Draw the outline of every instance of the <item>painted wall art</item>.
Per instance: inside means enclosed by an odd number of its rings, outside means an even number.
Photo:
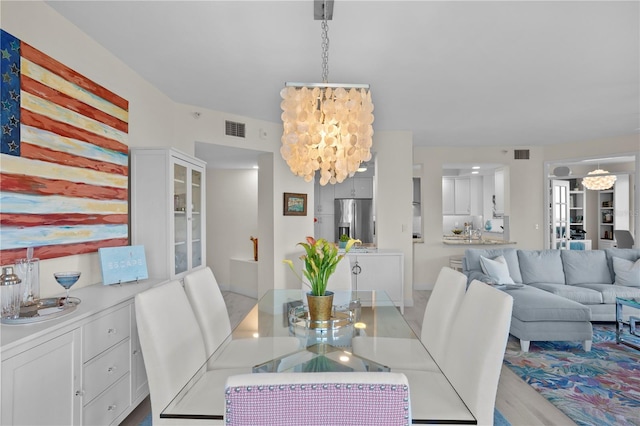
[[[25,256],[28,247],[34,247],[34,256],[43,259],[93,252],[100,248],[128,245],[128,101],[92,81],[6,32],[0,29],[0,130],[0,264],[5,265]]]

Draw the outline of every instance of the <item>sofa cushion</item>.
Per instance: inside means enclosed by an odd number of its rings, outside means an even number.
[[[494,284],[514,284],[514,282],[510,276],[508,267],[505,260],[504,256],[500,255],[494,259],[490,259],[480,255],[480,261],[483,272],[491,278]]]
[[[597,291],[601,293],[604,304],[615,304],[616,300],[616,297],[625,298],[640,298],[640,288],[636,287],[625,286],[605,284],[586,284],[578,286],[580,287]]]
[[[530,286],[526,286],[521,288],[507,291],[513,298],[513,305],[512,316],[522,321],[591,321],[591,312],[588,307],[576,302]]]
[[[613,257],[613,266],[615,278],[614,284],[622,286],[640,287],[640,259],[636,260],[635,262],[625,259],[617,257]]]
[[[531,286],[579,303],[588,304],[599,304],[603,303],[603,297],[601,293],[596,290],[575,285],[573,286],[569,286],[564,284],[548,283],[533,283]],[[612,286],[612,284],[604,284],[607,285]]]
[[[608,264],[612,278],[612,282],[615,282],[614,274],[613,261],[613,257],[616,257],[624,259],[635,262],[636,260],[640,259],[640,248],[632,249],[608,248],[604,250],[606,255]]]
[[[569,250],[561,250],[561,256],[565,278],[566,285],[587,284],[612,284],[613,282],[608,266],[605,252],[600,250],[579,251]]]
[[[480,256],[492,259],[502,255],[505,259],[508,267],[510,276],[515,283],[523,283],[516,249],[510,248],[498,249],[492,248],[494,249],[466,249],[463,264],[467,270],[465,273],[470,272],[482,272],[482,268],[480,262]]]
[[[520,272],[522,276],[522,282],[526,284],[542,283],[565,284],[565,279],[562,262],[560,254],[560,250],[518,250],[517,254],[520,267]]]

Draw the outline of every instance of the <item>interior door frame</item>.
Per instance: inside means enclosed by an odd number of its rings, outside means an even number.
[[[551,220],[551,225],[549,229],[549,237],[550,247],[556,249],[570,249],[570,223],[569,219],[570,213],[570,185],[568,180],[560,179],[549,179],[551,198],[550,210]],[[561,187],[560,193],[556,189]]]
[[[630,185],[632,181],[634,186],[633,197],[633,205],[631,213],[633,215],[634,231],[634,241],[640,241],[640,154],[637,152],[624,152],[613,154],[603,154],[595,156],[570,158],[566,159],[544,161],[543,183],[544,193],[543,213],[544,223],[543,229],[544,235],[544,249],[550,249],[551,241],[550,231],[551,227],[549,210],[551,201],[550,196],[551,180],[558,179],[569,179],[585,177],[585,175],[554,176],[553,171],[557,166],[569,166],[587,160],[591,161],[595,168],[598,159],[602,160],[601,165],[605,164],[605,160],[613,159],[621,157],[634,157],[634,172],[630,174]]]

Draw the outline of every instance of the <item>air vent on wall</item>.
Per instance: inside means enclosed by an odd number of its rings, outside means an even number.
[[[514,150],[514,159],[519,160],[526,160],[530,159],[530,153],[529,149],[518,149]]]
[[[236,122],[225,120],[225,135],[245,138],[245,123]]]

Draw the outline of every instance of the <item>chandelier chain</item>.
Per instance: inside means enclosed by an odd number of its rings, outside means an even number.
[[[322,22],[321,26],[322,32],[322,40],[321,44],[322,48],[322,79],[323,83],[328,83],[328,75],[329,71],[328,62],[328,53],[329,45],[328,28],[327,19],[325,18]]]

